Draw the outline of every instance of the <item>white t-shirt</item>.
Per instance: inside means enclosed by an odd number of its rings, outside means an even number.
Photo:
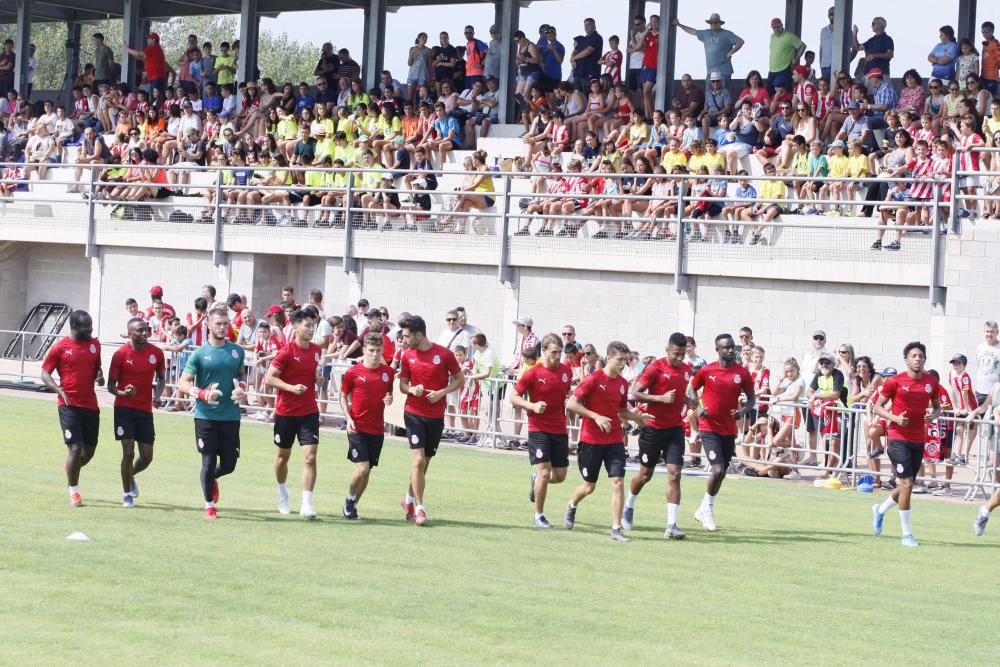
[[[628,69],[635,70],[641,69],[644,56],[644,50],[638,50],[628,55]],[[646,31],[637,34],[633,37],[641,44],[645,43],[644,42]]]
[[[1000,378],[1000,343],[991,346],[984,342],[978,345],[976,351],[977,367],[973,383],[974,392],[980,394],[988,394],[994,385]]]
[[[774,399],[788,400],[795,396],[795,401],[801,401],[805,395],[806,385],[805,380],[801,374],[795,380],[789,381],[784,377],[778,387],[778,394]],[[774,414],[778,416],[793,416],[796,408],[791,404],[778,403],[774,408]]]
[[[315,344],[323,346],[329,342],[329,337],[332,336],[332,328],[326,319],[319,319],[314,330],[314,335],[312,341]]]
[[[450,350],[454,350],[458,346],[462,346],[469,350],[470,346],[470,334],[467,329],[452,330],[446,327],[439,335],[436,341],[439,345],[446,347]]]
[[[811,349],[802,355],[801,362],[801,369],[802,375],[809,375],[811,378],[818,370],[818,359],[822,356],[831,355],[825,346],[819,349]]]

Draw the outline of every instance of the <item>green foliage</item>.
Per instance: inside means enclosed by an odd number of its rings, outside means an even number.
[[[258,61],[262,77],[270,77],[279,85],[284,82],[312,81],[312,75],[320,49],[309,42],[303,43],[290,39],[287,33],[261,32]],[[198,35],[199,46],[206,41],[212,42],[218,53],[218,44],[223,41],[231,42],[239,38],[239,16],[226,15],[178,17],[164,22],[152,22],[152,30],[158,33],[168,61],[175,66],[181,56],[189,34]],[[67,58],[66,42],[67,30],[65,23],[45,22],[32,25],[32,41],[36,46],[39,63],[35,79],[35,88],[41,90],[54,90],[63,88]],[[97,31],[105,35],[105,43],[114,51],[116,59],[121,59],[122,50],[122,22],[116,19],[104,21],[95,25],[82,25],[81,36],[80,70],[93,59],[92,35]],[[15,25],[3,23],[0,27],[0,40],[15,37]]]
[[[684,542],[664,542],[664,475],[656,475],[638,499],[632,544],[614,544],[608,537],[610,486],[602,474],[594,495],[580,503],[575,531],[533,529],[527,458],[444,445],[429,470],[426,498],[430,521],[424,529],[405,523],[399,506],[412,462],[405,443],[390,438],[359,507],[362,520],[350,523],[339,515],[351,467],[342,433],[324,429],[318,459],[317,522],[277,514],[271,426],[243,423],[241,456],[235,473],[221,480],[220,520],[203,521],[199,466],[191,417],[156,413],[156,460],[139,478],[142,493],[133,510],[121,509],[120,449],[113,439],[111,409],[103,409],[101,443],[80,481],[86,508],[69,508],[62,465],[65,455],[52,396],[44,400],[0,397],[0,427],[11,436],[4,450],[1,578],[4,606],[0,664],[64,664],[96,656],[122,656],[136,664],[489,664],[604,665],[889,664],[904,659],[915,664],[997,664],[995,623],[1000,611],[995,580],[1000,524],[979,539],[972,535],[975,504],[917,498],[912,524],[922,547],[911,551],[900,546],[897,512],[890,512],[882,538],[870,535],[870,504],[885,497],[764,479],[727,479],[716,507],[719,533],[707,534],[690,517],[704,490],[704,478],[684,477],[681,525],[690,537]],[[549,516],[556,524],[580,476],[573,464],[565,483],[549,489]],[[291,451],[289,486],[294,508],[300,496],[298,447]],[[92,542],[67,542],[74,530],[88,534]]]

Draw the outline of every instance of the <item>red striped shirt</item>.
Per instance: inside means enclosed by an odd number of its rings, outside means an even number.
[[[908,197],[920,200],[927,200],[933,198],[933,177],[936,166],[932,158],[925,158],[911,161],[907,167],[911,171],[910,176],[915,179],[922,179],[921,182],[910,184],[907,194]]]

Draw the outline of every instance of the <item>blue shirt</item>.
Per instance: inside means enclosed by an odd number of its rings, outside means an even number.
[[[697,39],[703,43],[705,53],[707,74],[717,71],[724,76],[732,76],[733,70],[732,60],[724,56],[740,41],[740,38],[732,32],[724,29],[715,32],[710,29],[696,30]]]
[[[549,49],[549,44],[547,39],[541,39],[537,45],[543,55],[542,71],[545,76],[560,81],[562,80],[562,64]],[[558,40],[553,43],[554,49],[558,52],[561,57],[565,57],[565,48]]]
[[[447,139],[449,132],[453,132],[454,136],[451,140],[454,144],[456,148],[460,147],[460,142],[459,135],[460,129],[457,120],[453,117],[449,115],[442,119],[435,120],[434,127],[440,139]]]
[[[884,53],[888,51],[894,51],[894,42],[885,32],[880,35],[874,35],[861,45],[870,53]],[[881,70],[887,80],[890,74],[890,60],[881,58],[875,59],[870,59],[866,58],[864,69],[866,75],[872,68],[877,68]]]
[[[214,111],[218,114],[222,108],[222,101],[220,95],[215,95],[213,96],[202,96],[203,109],[206,111]]]
[[[946,44],[939,42],[933,49],[932,54],[935,58],[950,57],[951,61],[947,64],[934,64],[932,67],[931,77],[949,81],[955,78],[955,68],[959,50],[957,43],[953,41]]]
[[[217,382],[217,389],[222,392],[217,405],[210,405],[203,401],[196,401],[194,418],[221,421],[240,421],[240,406],[232,400],[231,396],[234,388],[233,381],[237,378],[244,363],[244,349],[228,340],[221,346],[215,346],[209,343],[203,345],[193,352],[185,365],[184,372],[195,377],[195,385],[200,389],[206,389]]]
[[[584,35],[580,41],[576,53],[582,52],[589,47],[593,49],[590,54],[576,61],[575,73],[578,78],[587,79],[595,79],[600,77],[600,68],[598,61],[602,55],[604,41],[602,36],[595,31],[592,35]]]
[[[303,96],[296,96],[296,106],[297,114],[300,115],[302,110],[306,108],[312,109],[314,105],[314,101],[313,97],[309,95]]]
[[[887,78],[874,93],[873,103],[877,105],[887,105],[887,110],[897,107],[898,98],[894,88]],[[879,118],[884,117],[885,111],[879,110],[872,110],[872,116]]]
[[[730,202],[730,204],[745,204],[747,201],[756,200],[757,196],[757,190],[751,185],[749,185],[745,188],[739,185],[734,192],[736,199]]]

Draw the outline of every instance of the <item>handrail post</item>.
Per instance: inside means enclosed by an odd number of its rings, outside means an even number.
[[[677,195],[677,210],[676,215],[677,223],[676,246],[676,253],[674,271],[674,288],[676,293],[680,293],[689,289],[689,280],[684,270],[685,260],[685,245],[684,214],[685,202],[684,189],[685,181],[683,178],[679,180],[679,185]]]
[[[226,263],[226,254],[222,251],[223,233],[222,198],[223,194],[222,188],[223,172],[219,170],[217,181],[215,187],[215,201],[213,221],[214,227],[213,256],[213,265],[220,266]]]
[[[935,183],[933,189],[932,228],[931,232],[932,236],[930,266],[929,289],[929,298],[932,306],[944,304],[944,288],[940,279],[942,262],[945,245],[943,241],[941,221],[942,217],[940,208],[941,198],[941,183]]]
[[[513,280],[513,270],[510,264],[510,237],[509,233],[510,223],[509,219],[510,205],[510,175],[504,175],[502,182],[502,187],[500,195],[501,207],[501,218],[499,246],[498,282],[510,284]]]
[[[87,225],[87,240],[85,248],[85,258],[99,258],[99,249],[96,243],[96,184],[95,169],[89,166],[88,171]]]
[[[353,240],[353,230],[352,213],[354,182],[354,172],[350,172],[347,178],[346,191],[344,199],[345,223],[345,232],[343,258],[343,271],[346,273],[357,273],[361,267],[358,259],[354,257]]]

